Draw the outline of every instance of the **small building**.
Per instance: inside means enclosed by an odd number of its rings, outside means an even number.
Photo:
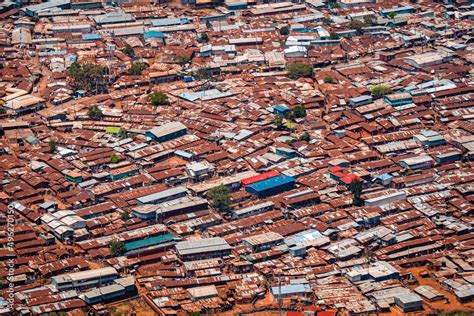
[[[412,97],[409,93],[398,93],[394,94],[390,94],[385,96],[385,101],[388,103],[393,106],[401,106],[407,104],[409,104],[413,102]]]
[[[187,289],[189,295],[192,300],[195,301],[203,299],[208,299],[213,298],[218,296],[218,294],[217,289],[215,285],[209,285],[205,286],[195,287]]]
[[[179,122],[171,122],[158,127],[156,127],[148,131],[147,131],[145,135],[155,141],[159,142],[163,142],[171,140],[184,135],[187,133],[187,127],[183,124]]]
[[[232,217],[235,219],[239,219],[251,216],[252,215],[263,213],[273,209],[275,205],[272,201],[265,201],[267,202],[260,203],[250,206],[232,211]]]
[[[363,95],[349,99],[349,103],[352,107],[356,107],[369,104],[373,102],[373,100],[372,96],[368,95]]]
[[[296,150],[289,148],[284,147],[280,147],[275,149],[276,154],[284,157],[290,159],[296,157],[297,157],[298,153]]]
[[[278,104],[278,105],[273,106],[273,110],[275,114],[279,115],[284,116],[290,112],[290,110],[287,106],[282,104]]]
[[[112,180],[116,180],[128,177],[129,176],[136,174],[139,171],[137,166],[135,165],[130,165],[132,166],[127,166],[120,168],[115,169],[110,171],[110,177]]]
[[[365,206],[378,206],[399,201],[405,200],[406,198],[406,193],[403,191],[398,191],[382,195],[377,197],[366,199],[364,202]]]
[[[432,130],[425,130],[427,131],[422,131],[421,133],[414,136],[414,140],[424,146],[431,147],[440,146],[446,144],[446,142],[444,138],[437,132]]]
[[[463,157],[462,152],[456,150],[452,150],[454,151],[451,151],[435,155],[434,158],[437,163],[451,163],[457,161],[462,160]]]
[[[135,206],[132,210],[132,215],[142,220],[147,221],[151,221],[156,219],[156,210],[159,206],[152,204],[143,204],[145,205],[141,205]]]
[[[97,15],[93,17],[94,22],[98,25],[103,26],[101,25],[114,24],[118,24],[132,22],[135,20],[131,14],[115,11],[117,12],[109,12],[101,15]]]
[[[279,175],[274,177],[261,181],[246,186],[246,191],[259,197],[264,197],[273,195],[289,190],[293,189],[295,185],[295,178],[283,175]]]
[[[188,191],[186,188],[179,186],[174,188],[147,195],[140,197],[137,198],[138,204],[148,204],[146,203],[156,204],[167,201],[180,198],[187,195]]]
[[[279,175],[279,172],[275,171],[270,171],[257,175],[241,180],[242,185],[244,186],[249,185],[256,182],[271,178]]]
[[[51,277],[51,285],[58,291],[62,291],[72,289],[78,289],[96,287],[101,285],[108,284],[119,277],[119,273],[112,267],[106,267],[97,269],[65,274]]]
[[[227,9],[232,10],[244,10],[248,8],[248,3],[247,1],[235,0],[225,0],[225,5]]]
[[[330,167],[334,166],[338,166],[344,168],[345,168],[349,167],[350,163],[348,160],[340,158],[336,158],[328,162],[328,166]],[[338,170],[339,171],[343,169]]]
[[[122,298],[130,297],[136,293],[136,289],[133,276],[128,276],[123,278],[117,279],[113,281],[113,284],[102,287],[98,287],[91,290],[81,295],[81,297],[88,305],[93,305],[105,302],[110,302]]]
[[[254,252],[258,252],[270,249],[272,247],[283,243],[283,236],[278,233],[274,232],[267,232],[261,234],[249,237],[243,239],[243,243],[247,246]]]
[[[186,172],[192,180],[201,180],[210,176],[211,172],[211,166],[208,164],[201,162],[193,162],[191,163],[186,165]]]
[[[434,161],[430,156],[426,155],[422,155],[420,156],[419,156],[408,158],[403,159],[399,161],[400,166],[411,170],[424,169],[430,168],[434,165]]]
[[[70,181],[75,183],[79,183],[83,181],[82,174],[78,172],[74,171],[72,171],[66,174],[66,179]]]
[[[232,248],[227,242],[226,240],[220,237],[212,237],[214,238],[201,239],[189,240],[180,242],[176,244],[176,248],[178,256],[184,261],[192,261],[213,258],[222,258],[223,256],[227,256],[231,254]]]
[[[176,81],[178,78],[178,72],[175,70],[171,70],[167,71],[164,71],[150,72],[148,76],[149,76],[150,83],[155,84],[166,83]]]
[[[351,282],[358,282],[362,281],[371,280],[378,282],[391,279],[398,279],[400,276],[400,272],[389,263],[384,261],[378,261],[371,264],[367,267],[354,267],[345,274]]]
[[[424,286],[419,286],[413,290],[415,291],[415,292],[430,301],[436,301],[440,300],[444,298],[444,295],[432,287],[428,285],[422,285]]]
[[[284,53],[285,57],[290,58],[299,58],[306,57],[308,52],[306,47],[304,46],[294,45],[296,46],[291,46],[285,49],[284,48]]]
[[[400,7],[394,7],[389,9],[385,9],[380,11],[380,15],[384,17],[389,17],[392,13],[397,15],[402,14],[409,14],[417,12],[413,6],[402,6]]]
[[[276,300],[279,298],[287,298],[295,296],[304,297],[311,295],[311,289],[309,285],[307,284],[289,284],[291,285],[286,285],[271,287],[271,292],[274,299]]]
[[[170,217],[188,213],[200,211],[208,208],[208,201],[204,198],[193,196],[186,196],[170,201],[164,202],[158,205],[156,212],[157,220],[165,219]]]
[[[379,175],[374,178],[374,182],[379,183],[382,185],[386,186],[390,185],[390,184],[394,178],[393,176],[387,173],[386,173]]]
[[[405,62],[411,66],[415,67],[420,69],[433,66],[444,63],[444,62],[449,61],[450,57],[448,56],[444,56],[439,53],[435,52],[427,52],[427,53],[411,56],[404,58]]]
[[[423,303],[422,299],[418,294],[412,293],[405,293],[394,297],[396,306],[403,312],[405,313],[418,311],[423,309]]]

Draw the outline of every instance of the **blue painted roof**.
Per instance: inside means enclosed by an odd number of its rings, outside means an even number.
[[[164,36],[163,32],[153,31],[147,31],[144,33],[144,37],[145,39],[152,38],[164,38]]]
[[[282,104],[278,104],[278,105],[273,106],[274,109],[281,112],[284,112],[289,110],[288,107]]]
[[[288,295],[302,293],[310,290],[311,289],[309,285],[307,284],[295,284],[293,285],[284,285],[280,287],[276,286],[277,287],[272,287],[271,290],[273,295],[277,295],[281,293],[281,295]]]
[[[82,34],[82,39],[85,40],[97,40],[101,39],[101,36],[99,34],[95,33],[89,33],[87,34]]]
[[[169,26],[176,25],[186,24],[191,22],[190,19],[186,18],[171,18],[169,19],[156,19],[151,21],[152,25],[155,27]]]
[[[131,242],[125,243],[125,250],[128,251],[146,247],[153,245],[164,243],[172,240],[176,237],[175,236],[171,234],[164,234],[166,235],[161,235],[135,241]]]
[[[383,173],[385,174],[378,175],[376,178],[377,179],[384,180],[388,180],[393,179],[393,176],[387,173]]]
[[[179,150],[175,151],[175,154],[179,156],[180,156],[187,158],[192,158],[194,155],[192,153],[182,150]]]
[[[274,177],[260,181],[254,183],[246,187],[248,188],[257,191],[257,192],[262,191],[272,188],[291,183],[292,183],[296,180],[292,177],[283,175],[279,175]]]

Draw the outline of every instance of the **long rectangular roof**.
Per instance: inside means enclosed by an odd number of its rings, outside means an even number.
[[[137,198],[138,201],[143,204],[165,199],[172,196],[181,194],[186,193],[189,191],[185,188],[180,186],[173,188],[159,192],[144,196]]]
[[[200,239],[194,240],[190,240],[177,243],[176,246],[177,252],[181,255],[189,255],[210,252],[216,251],[229,250],[233,248],[228,244],[226,240],[220,237],[213,237],[215,238]]]
[[[248,186],[248,188],[250,188],[256,191],[262,191],[283,185],[294,182],[294,178],[292,177],[287,176],[283,175],[279,175],[265,180],[254,183]]]

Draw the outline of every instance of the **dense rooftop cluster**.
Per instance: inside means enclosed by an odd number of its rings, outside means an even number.
[[[225,313],[229,314],[285,311],[290,315],[319,315],[415,312],[430,314],[442,310],[474,310],[473,160],[474,155],[472,6],[470,1],[388,1],[352,0],[261,3],[248,1],[185,0],[181,2],[54,0],[21,5],[19,1],[0,3],[0,305],[0,315],[84,315],[88,312],[113,314],[120,306],[115,302],[138,297],[154,314]],[[144,307],[136,315],[147,315]]]

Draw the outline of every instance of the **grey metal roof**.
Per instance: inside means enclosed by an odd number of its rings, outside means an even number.
[[[233,248],[228,244],[226,240],[220,237],[215,237],[213,238],[202,239],[196,240],[190,240],[177,243],[176,246],[177,252],[181,255],[189,255],[202,253],[215,251],[228,250]]]
[[[173,188],[159,192],[141,197],[137,198],[137,200],[141,203],[145,204],[146,203],[150,203],[156,201],[162,200],[172,196],[181,194],[186,193],[189,191],[185,188],[180,186]]]

